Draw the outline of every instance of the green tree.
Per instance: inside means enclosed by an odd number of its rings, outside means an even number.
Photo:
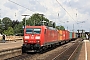
[[[8,27],[8,29],[3,31],[5,32],[2,34],[9,35],[14,35],[14,31],[12,27]]]
[[[16,27],[14,26],[20,23],[19,22],[18,20],[13,20],[12,23],[12,27]]]
[[[2,20],[2,24],[3,23],[5,27],[4,30],[7,30],[9,26],[10,28],[12,25],[12,20],[10,18],[6,17],[5,16]]]
[[[1,22],[1,18],[0,20],[0,33],[2,33],[2,29]]]
[[[1,23],[1,18],[0,20],[0,25]]]
[[[0,32],[2,35],[2,31],[3,32],[5,27],[0,18]]]
[[[51,21],[49,21],[49,25],[48,23],[49,27],[51,27],[53,26],[53,22]]]
[[[46,22],[49,22],[49,20],[43,16],[38,13],[34,13],[36,14],[33,14],[30,18],[26,20],[27,24],[28,25],[35,26],[33,25],[38,25],[42,24],[42,20],[47,21],[43,23],[46,24]]]
[[[55,28],[56,27],[56,23],[52,21],[49,21],[49,22],[48,26],[51,27]]]
[[[64,26],[56,26],[56,29],[61,30],[65,30]]]
[[[60,30],[65,30],[64,26],[60,26]]]
[[[53,22],[53,28],[57,27],[56,26],[55,22]]]
[[[15,25],[14,30],[15,35],[16,34],[21,33],[23,34],[23,25],[21,21],[19,24]]]
[[[56,26],[56,29],[60,30],[60,26]]]

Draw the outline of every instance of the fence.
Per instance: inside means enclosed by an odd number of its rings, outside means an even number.
[[[5,36],[5,40],[8,41],[14,41],[19,40],[23,40],[23,36]],[[0,40],[2,40],[2,36],[0,36]]]
[[[2,40],[2,36],[0,36],[0,40]]]

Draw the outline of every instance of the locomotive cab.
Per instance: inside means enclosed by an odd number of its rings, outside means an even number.
[[[24,30],[24,35],[23,42],[22,51],[23,53],[27,51],[38,51],[42,45],[42,41],[41,40],[43,37],[43,33],[44,35],[43,30],[44,29],[43,26],[26,26],[26,28]]]
[[[58,32],[55,28],[44,26],[26,26],[26,28],[24,30],[24,36],[22,49],[22,53],[30,51],[30,52],[34,51],[32,52],[40,52],[41,53],[45,50],[50,47],[53,47],[53,45],[57,45],[58,41]]]

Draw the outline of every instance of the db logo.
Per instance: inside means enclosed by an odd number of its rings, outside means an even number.
[[[31,37],[31,39],[34,39],[34,37]]]

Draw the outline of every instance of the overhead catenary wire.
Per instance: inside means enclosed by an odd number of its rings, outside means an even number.
[[[69,1],[70,8],[71,7],[73,13],[73,10],[71,6],[71,3]],[[77,13],[75,13],[75,14],[77,18]]]
[[[67,13],[72,19],[73,20],[76,22],[73,18],[68,12],[61,4],[60,2],[56,0],[58,3]]]
[[[42,5],[45,9],[46,10],[48,9],[43,5]],[[35,1],[40,4],[40,2],[36,0]]]
[[[20,5],[20,4],[10,0],[7,0],[15,4],[28,10],[34,12],[32,10],[24,6]],[[35,1],[39,3],[39,2],[35,0]],[[44,6],[43,5],[43,7],[44,7]],[[47,11],[47,8],[46,9]]]
[[[73,10],[71,6],[71,3],[69,1],[70,8],[71,7],[73,13]],[[77,19],[77,17],[77,13],[74,12],[76,16]],[[75,22],[77,23],[78,21],[78,20]],[[77,9],[76,8],[76,10],[77,10]],[[76,20],[76,19],[75,18],[75,20]]]
[[[28,8],[17,3],[13,1],[9,0],[7,0],[13,3],[26,9],[31,11],[33,11]],[[56,0],[62,8],[66,11],[69,16],[75,21],[67,11],[61,4],[60,4],[61,3]],[[39,3],[38,0],[37,2]]]
[[[72,10],[73,11],[72,7],[71,7],[71,3],[69,1],[69,4]],[[75,14],[76,14],[76,13],[75,12]]]
[[[31,11],[33,11],[28,8],[17,3],[13,1],[9,0],[7,0],[13,3],[26,9]]]

